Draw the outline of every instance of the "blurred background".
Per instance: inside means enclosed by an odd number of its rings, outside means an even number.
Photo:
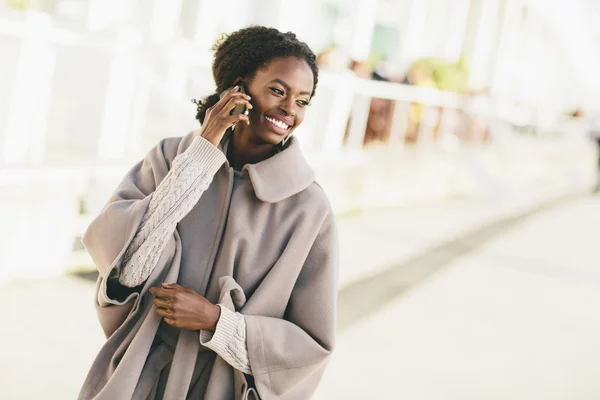
[[[293,31],[317,53],[321,74],[317,94],[297,135],[338,216],[341,246],[338,349],[315,398],[434,399],[600,399],[600,267],[596,252],[600,228],[600,203],[597,198],[600,131],[600,0],[263,0],[0,0],[0,302],[9,308],[1,328],[0,395],[2,399],[74,399],[92,361],[104,340],[93,309],[94,267],[79,240],[89,221],[98,213],[125,172],[163,137],[181,136],[198,127],[192,100],[215,92],[211,72],[212,46],[221,35],[254,23]]]

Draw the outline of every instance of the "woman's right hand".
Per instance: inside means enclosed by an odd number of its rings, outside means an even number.
[[[244,121],[249,125],[249,117],[242,113],[230,115],[231,110],[238,105],[244,104],[249,110],[253,108],[249,101],[251,98],[246,94],[239,91],[239,86],[236,86],[231,90],[213,106],[207,109],[200,135],[217,147],[222,139],[227,129],[235,123],[239,121]]]

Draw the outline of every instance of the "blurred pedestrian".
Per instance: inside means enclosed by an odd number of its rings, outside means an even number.
[[[360,60],[352,60],[351,59],[349,68],[354,72],[356,76],[363,78],[367,78],[367,79],[371,78],[372,72],[372,70],[369,64],[366,60],[358,61]]]
[[[372,98],[371,100],[369,113],[364,140],[365,145],[376,142],[386,142],[389,137],[394,101],[382,98]],[[377,81],[389,82],[388,66],[385,60],[378,61],[371,72],[371,79]]]
[[[332,209],[292,134],[301,123],[317,86],[318,70],[314,53],[291,32],[283,33],[271,28],[254,26],[234,32],[216,45],[213,72],[218,91],[198,103],[197,116],[202,128],[183,137],[164,139],[127,174],[104,209],[91,224],[82,239],[100,273],[96,293],[96,308],[107,340],[93,364],[80,393],[79,399],[272,399],[309,399],[317,386],[333,348],[336,310],[337,238]]]

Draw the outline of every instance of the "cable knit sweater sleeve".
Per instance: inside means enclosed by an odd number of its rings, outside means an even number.
[[[134,287],[139,285],[147,279],[156,265],[165,246],[177,225],[190,211],[210,184],[214,176],[226,159],[222,151],[202,137],[197,137],[187,149],[173,160],[171,169],[152,194],[148,208],[143,217],[135,237],[126,251],[122,262],[123,266],[118,278],[119,283],[128,287]]]
[[[233,367],[251,376],[252,372],[248,355],[246,336],[246,324],[243,315],[237,312],[234,312],[219,304],[221,310],[221,314],[215,332],[207,331],[204,330],[200,331],[200,340],[201,344],[214,351],[228,363]]]

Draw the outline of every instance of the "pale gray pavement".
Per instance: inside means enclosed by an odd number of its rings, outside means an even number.
[[[460,239],[445,247],[446,256],[432,254],[445,267],[435,269],[427,276],[417,276],[411,268],[387,274],[387,281],[376,281],[376,290],[368,288],[373,280],[365,282],[353,292],[358,303],[373,302],[373,298],[386,299],[381,309],[342,329],[338,337],[338,348],[318,393],[317,399],[373,399],[458,400],[479,399],[567,400],[600,399],[600,265],[598,249],[600,234],[600,198],[588,197],[557,206],[511,224],[498,224],[495,238],[488,230],[489,238],[465,255],[463,250],[478,240],[476,235],[468,235],[466,241]],[[394,288],[400,295],[390,300],[386,293]],[[346,309],[351,301],[342,294],[342,303]],[[427,267],[424,257],[416,260]]]
[[[600,313],[600,265],[597,261],[597,239],[600,235],[600,199],[591,197],[569,202],[528,216],[487,225],[498,211],[493,204],[451,201],[366,214],[341,220],[342,281],[346,284],[340,295],[340,328],[338,349],[317,396],[321,399],[348,398],[403,399],[600,399]],[[9,310],[0,330],[0,399],[73,399],[103,339],[92,304],[93,283],[72,276],[0,285],[0,302]]]

